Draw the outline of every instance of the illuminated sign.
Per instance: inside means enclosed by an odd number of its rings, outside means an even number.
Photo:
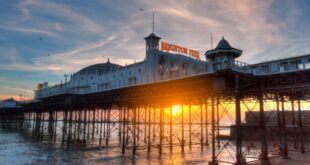
[[[186,54],[194,58],[199,59],[200,59],[200,55],[198,51],[190,49],[176,45],[171,44],[166,42],[161,42],[161,50],[164,51],[168,51],[166,52],[172,51]]]

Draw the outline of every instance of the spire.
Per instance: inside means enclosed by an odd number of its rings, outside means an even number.
[[[110,61],[108,57],[107,63],[110,63]]]
[[[155,12],[151,13],[153,14],[152,17],[153,15],[152,20],[152,33],[148,36],[144,38],[146,42],[146,51],[151,50],[158,50],[159,48],[159,41],[161,38],[155,35],[154,31],[155,29],[155,19],[154,21],[155,16]]]
[[[154,33],[154,16],[155,18],[154,14],[155,16],[154,10],[152,14],[153,14],[152,17],[153,15],[152,19],[153,17],[152,24],[152,33]]]

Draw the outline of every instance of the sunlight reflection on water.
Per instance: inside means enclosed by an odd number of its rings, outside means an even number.
[[[173,152],[171,154],[169,147],[163,148],[163,154],[159,156],[157,147],[152,148],[150,156],[147,155],[146,149],[138,149],[137,153],[135,157],[131,156],[132,151],[130,149],[126,150],[126,154],[122,156],[120,147],[101,148],[94,144],[84,148],[62,148],[58,142],[55,146],[52,142],[44,141],[41,143],[36,142],[33,137],[25,136],[23,134],[16,132],[5,132],[0,130],[0,159],[1,165],[37,164],[61,164],[65,165],[72,164],[92,164],[96,165],[113,164],[172,164],[195,164],[207,164],[211,157],[211,146],[205,146],[202,152],[199,145],[193,146],[191,151],[187,145],[185,148],[185,154],[181,154],[181,148],[177,146],[173,148]]]
[[[104,164],[207,164],[209,157],[210,150],[202,152],[201,151],[199,146],[194,146],[191,151],[185,150],[185,154],[181,154],[180,147],[174,147],[172,155],[168,148],[163,148],[163,154],[160,158],[158,155],[158,151],[155,147],[148,157],[145,149],[138,150],[137,155],[133,158],[130,150],[127,150],[125,156],[121,155],[120,147],[106,149],[97,147],[84,149],[80,148],[72,148],[68,149],[62,148],[58,145],[53,145],[47,142],[39,143],[34,141],[32,137],[26,137],[16,132],[8,132],[0,131],[0,161],[2,165],[21,164],[99,164],[97,165]]]

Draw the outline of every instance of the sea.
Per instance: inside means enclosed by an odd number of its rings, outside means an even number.
[[[9,131],[0,129],[0,165],[42,165],[40,164],[49,165],[74,165],[87,164],[91,165],[130,164],[150,164],[154,165],[165,164],[171,165],[188,164],[208,164],[211,158],[211,145],[207,146],[204,146],[203,151],[199,145],[193,145],[191,149],[187,145],[183,154],[180,146],[175,146],[171,152],[169,147],[164,147],[161,156],[157,147],[152,147],[150,154],[147,154],[147,149],[144,147],[138,148],[137,154],[133,157],[131,149],[127,149],[124,155],[121,154],[121,147],[117,146],[109,147],[98,147],[98,145],[91,144],[91,142],[85,147],[64,147],[59,143],[53,143],[53,141],[43,140],[43,142],[38,142],[34,137],[19,131]],[[226,160],[233,160],[228,153],[222,157],[222,159],[226,157]],[[223,141],[221,145],[225,145]],[[215,149],[220,150],[220,147]],[[225,162],[220,164],[226,164]]]

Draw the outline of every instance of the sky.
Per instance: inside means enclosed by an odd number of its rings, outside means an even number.
[[[300,55],[310,53],[310,0],[235,0],[128,0],[38,0],[0,0],[0,99],[12,97],[19,99],[21,94],[26,99],[33,99],[33,91],[37,83],[41,83],[47,81],[51,84],[57,84],[64,80],[64,74],[71,74],[89,65],[106,62],[109,57],[111,62],[123,65],[143,60],[145,56],[145,42],[143,38],[151,33],[152,25],[152,12],[155,12],[155,33],[165,41],[200,51],[201,58],[205,60],[204,53],[211,48],[211,32],[213,36],[213,48],[221,38],[225,37],[233,47],[243,50],[243,54],[238,60],[251,64],[264,61]]]

